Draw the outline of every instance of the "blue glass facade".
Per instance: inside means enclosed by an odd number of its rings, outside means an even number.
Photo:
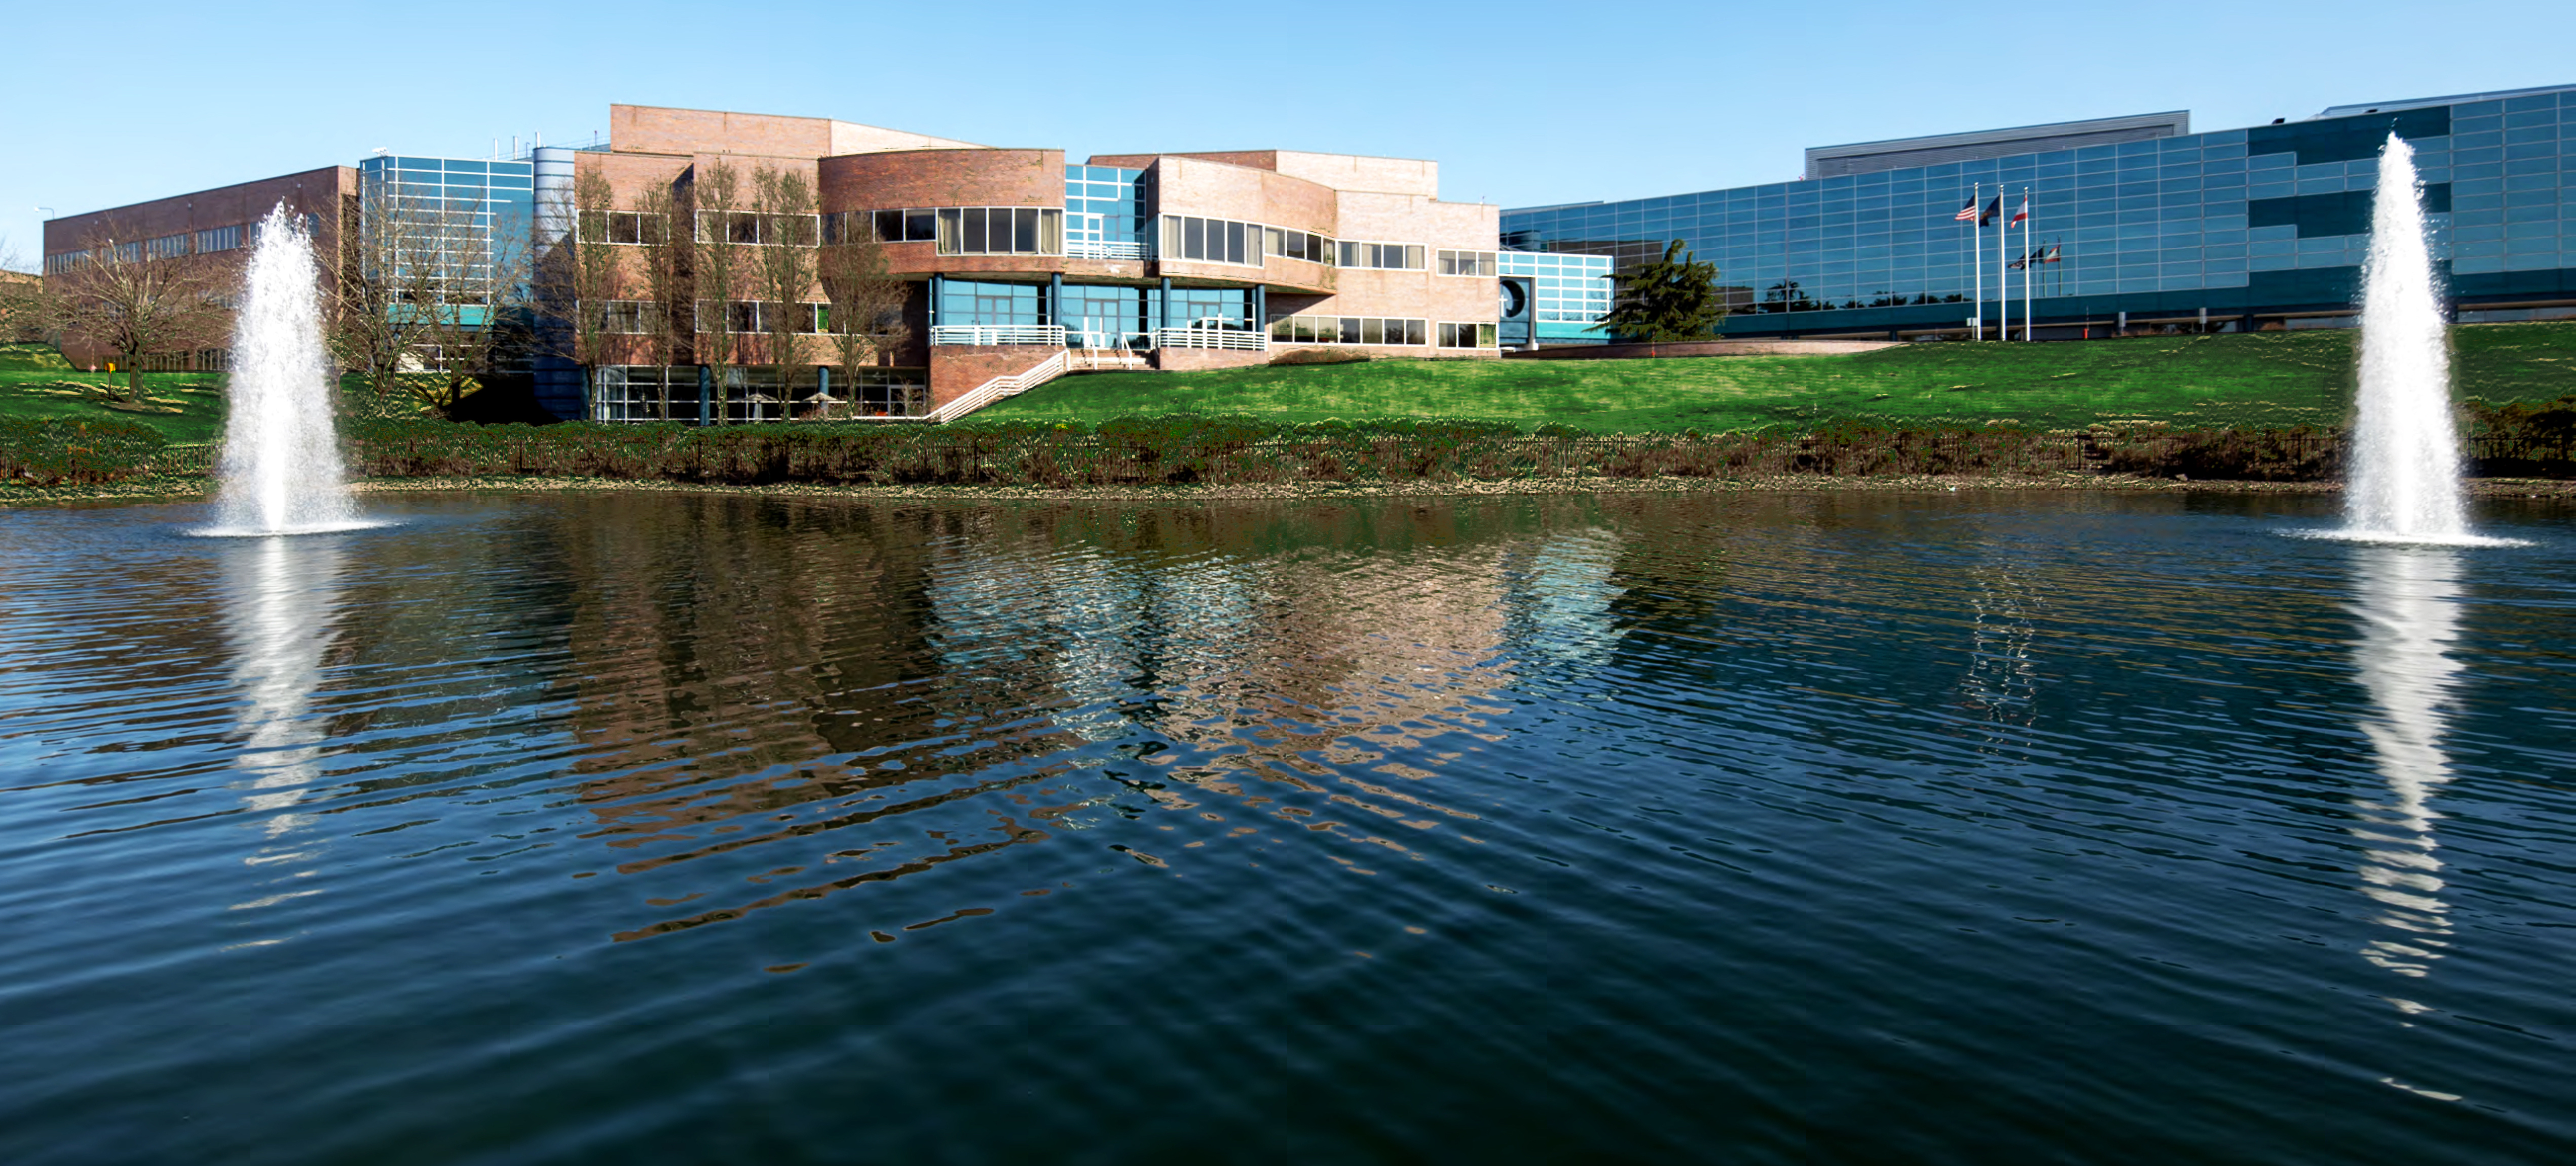
[[[359,164],[360,196],[383,214],[407,219],[398,247],[388,248],[382,258],[398,264],[428,264],[444,282],[449,279],[479,290],[478,280],[488,279],[497,241],[504,247],[526,247],[535,222],[534,165],[530,162],[379,156],[366,159]],[[362,228],[374,232],[381,220],[374,213],[362,218]]]
[[[2452,293],[2466,306],[2576,298],[2576,87],[2471,102],[1667,197],[1503,212],[1503,245],[1526,250],[1611,256],[1622,266],[1658,256],[1672,238],[1717,264],[1732,307],[1729,334],[1800,334],[1948,328],[1972,315],[1981,265],[1987,322],[2000,318],[1996,227],[1979,231],[1953,217],[1976,189],[1989,201],[2003,191],[2005,221],[2028,191],[2032,230],[2011,232],[2005,257],[2056,250],[2057,262],[2034,264],[2033,296],[2040,325],[2104,322],[2123,312],[2152,319],[2207,312],[2235,327],[2258,315],[2347,311],[2357,290],[2380,145],[2391,127],[2414,144],[2435,229],[2435,257],[2450,267]],[[2010,271],[2014,317],[2021,315],[2023,272]]]
[[[1151,214],[1149,180],[1144,170],[1100,166],[1066,165],[1065,238],[1069,253],[1097,257],[1126,258],[1142,256]]]
[[[1498,274],[1506,280],[1523,280],[1532,301],[1524,306],[1512,302],[1515,290],[1504,291],[1504,344],[1517,346],[1528,343],[1528,329],[1535,327],[1539,344],[1605,343],[1609,336],[1593,326],[1610,311],[1613,261],[1610,256],[1572,253],[1540,253],[1508,250],[1498,253]]]

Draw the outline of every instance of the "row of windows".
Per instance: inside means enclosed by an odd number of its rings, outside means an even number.
[[[256,239],[258,224],[219,227],[175,234],[117,246],[116,255],[120,262],[138,262],[145,258],[164,259],[193,254],[212,254],[241,248],[246,238]],[[89,254],[87,249],[49,255],[45,258],[44,269],[48,274],[59,274],[70,270],[86,260]],[[319,231],[318,215],[302,215],[308,233]]]
[[[1424,270],[1426,266],[1426,248],[1420,245],[1388,243],[1368,243],[1344,241],[1339,244],[1340,266],[1347,268],[1402,270]]]
[[[1357,345],[1395,345],[1428,346],[1432,334],[1427,320],[1365,317],[1339,317],[1312,315],[1296,315],[1273,319],[1270,328],[1271,339],[1282,342]]]
[[[818,302],[787,304],[768,301],[728,301],[719,312],[716,302],[701,300],[694,303],[694,323],[697,331],[712,332],[720,321],[728,333],[767,333],[773,324],[784,319],[793,333],[816,334],[830,330],[830,304]],[[663,318],[662,305],[648,301],[612,300],[601,304],[603,330],[613,334],[646,335],[656,333]]]
[[[1264,261],[1265,229],[1261,224],[1176,215],[1163,217],[1163,258],[1260,266]]]
[[[1438,325],[1437,343],[1440,348],[1488,348],[1496,346],[1496,324],[1481,322],[1444,322]]]
[[[1461,251],[1444,249],[1437,252],[1438,275],[1494,277],[1500,273],[1495,252]]]
[[[724,241],[745,245],[811,246],[816,243],[819,231],[817,216],[772,214],[741,211],[701,211],[695,213],[695,229],[698,242]]]

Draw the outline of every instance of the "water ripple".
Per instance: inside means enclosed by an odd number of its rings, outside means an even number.
[[[27,1162],[182,1156],[239,1160],[833,1159],[857,1137],[893,1157],[1094,1161],[1234,1147],[1259,1160],[1555,1159],[1662,1153],[1767,1160],[2533,1158],[2576,1137],[2553,1083],[2575,1024],[2558,981],[2576,947],[2568,624],[2576,577],[2563,522],[2536,510],[2482,516],[2527,547],[2426,550],[2278,539],[2313,502],[2085,497],[2010,501],[1823,495],[1174,506],[857,504],[674,495],[388,499],[393,528],[282,540],[188,540],[197,507],[19,510],[0,520],[0,898],[24,940],[0,950],[0,1156]]]

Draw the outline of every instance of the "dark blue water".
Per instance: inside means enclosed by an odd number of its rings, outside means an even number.
[[[2331,500],[1842,495],[1144,506],[861,504],[717,496],[380,497],[398,528],[283,540],[191,539],[192,506],[0,511],[0,1162],[1589,1161],[2545,1162],[2576,1152],[2576,531],[2559,510],[2490,508],[2481,524],[2534,545],[2460,552],[2360,547],[2283,536],[2334,521]]]

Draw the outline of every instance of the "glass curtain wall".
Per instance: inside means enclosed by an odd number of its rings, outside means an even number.
[[[1148,256],[1150,178],[1144,170],[1070,164],[1066,168],[1065,225],[1066,254],[1076,257],[1116,259],[1141,259]]]
[[[2454,295],[2502,295],[2558,290],[2562,280],[2537,274],[2576,268],[2576,88],[2495,100],[1647,199],[1504,212],[1504,242],[1521,250],[1606,256],[1621,268],[1658,257],[1669,239],[1716,263],[1741,326],[1782,327],[1759,316],[1785,312],[1926,308],[1850,319],[1857,324],[1968,316],[1980,263],[1991,322],[2004,268],[2017,304],[2028,272],[2040,315],[2307,305],[2349,303],[2367,245],[2367,215],[2380,145],[2393,120],[2417,150],[2439,260],[2452,261]],[[1954,217],[1974,192],[1982,207],[2001,196],[2001,211],[1982,232]],[[2013,229],[1998,258],[1997,228],[2018,210],[2027,191],[2032,230]]]

